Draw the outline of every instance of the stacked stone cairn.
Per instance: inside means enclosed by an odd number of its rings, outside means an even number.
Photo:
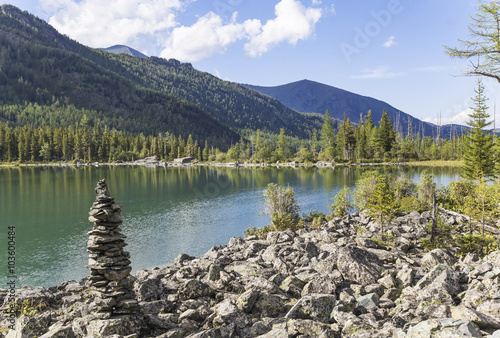
[[[100,313],[103,318],[110,318],[114,316],[135,314],[138,310],[138,304],[133,291],[133,282],[130,276],[131,269],[130,264],[130,254],[122,249],[127,245],[124,240],[126,237],[119,227],[122,223],[121,218],[121,205],[115,203],[109,192],[106,182],[103,178],[98,183],[95,189],[96,199],[89,212],[89,221],[93,223],[92,230],[88,232],[89,236],[87,247],[89,253],[89,262],[86,267],[90,269],[90,290],[95,298],[96,312]]]

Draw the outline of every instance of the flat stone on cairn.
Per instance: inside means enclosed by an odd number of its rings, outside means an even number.
[[[133,291],[133,283],[130,277],[130,254],[122,249],[126,246],[125,240],[126,236],[122,233],[119,227],[122,223],[121,218],[121,205],[115,203],[109,192],[106,182],[103,178],[97,184],[95,190],[97,197],[89,211],[89,221],[93,223],[92,230],[88,232],[89,236],[87,247],[89,253],[89,262],[86,267],[90,269],[90,289],[95,297],[96,311],[107,317],[118,315],[135,314],[138,310],[138,304]]]

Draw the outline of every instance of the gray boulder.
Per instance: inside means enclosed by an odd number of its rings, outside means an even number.
[[[331,313],[335,305],[335,296],[327,294],[313,294],[306,296],[302,297],[290,310],[285,316],[285,318],[298,319],[312,319],[326,323],[329,322]]]
[[[417,293],[417,300],[428,305],[438,305],[442,304],[451,305],[455,305],[454,297],[460,292],[459,277],[455,271],[447,265],[443,264],[439,264],[432,269],[415,285],[414,289]]]
[[[337,262],[338,269],[341,273],[344,279],[352,281],[358,284],[365,285],[374,284],[381,276],[383,268],[382,262],[378,258],[376,255],[366,250],[352,246],[340,248],[338,253]]]
[[[423,256],[421,260],[421,265],[429,271],[436,266],[440,264],[446,264],[450,267],[457,263],[457,259],[450,253],[446,250],[440,249],[434,249]]]
[[[408,330],[407,337],[418,338],[422,338],[437,337],[441,338],[464,337],[483,337],[478,327],[474,324],[468,321],[459,320],[459,319],[446,318],[444,319],[432,319],[421,322],[414,326],[413,326]]]

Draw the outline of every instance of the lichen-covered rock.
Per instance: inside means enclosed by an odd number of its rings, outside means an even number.
[[[303,297],[295,304],[285,316],[285,318],[298,319],[312,319],[326,323],[329,322],[331,313],[336,303],[335,296],[327,294],[312,294]]]
[[[439,264],[433,268],[415,285],[414,290],[418,293],[417,298],[419,301],[428,305],[441,305],[439,304],[455,305],[454,297],[460,292],[459,277],[455,271],[446,264]]]
[[[457,306],[455,307],[451,307],[451,317],[456,319],[460,319],[465,321],[469,321],[477,325],[479,328],[484,329],[491,328],[496,329],[500,329],[500,319],[496,318],[467,307],[463,306]]]
[[[372,253],[358,247],[349,246],[340,249],[337,258],[337,265],[339,270],[344,278],[344,279],[352,281],[362,285],[369,285],[377,282],[381,275],[383,269],[382,264],[376,255],[372,254]]]
[[[292,275],[285,278],[281,284],[279,288],[283,291],[287,293],[289,293],[297,297],[300,297],[303,288],[306,283],[298,278]]]
[[[264,334],[257,336],[259,338],[289,338],[288,331],[284,328],[282,328],[278,327]]]
[[[92,337],[101,337],[108,336],[116,334],[119,335],[126,336],[139,333],[141,328],[141,322],[139,318],[132,316],[124,316],[116,318],[104,320],[94,320],[88,323],[87,330],[87,334]]]
[[[457,263],[457,259],[450,253],[446,250],[442,249],[434,249],[423,256],[421,260],[421,265],[429,271],[436,266],[440,264],[445,264],[451,267],[456,263]]]
[[[236,304],[239,309],[246,313],[250,313],[252,309],[260,294],[260,292],[256,289],[251,289],[246,291],[237,299]]]
[[[159,300],[164,292],[164,288],[162,283],[160,279],[154,278],[149,278],[138,283],[135,283],[134,291],[136,295],[138,301],[149,302]]]
[[[373,336],[377,331],[375,328],[366,322],[360,319],[349,319],[344,325],[342,331],[342,336],[356,338],[369,338]]]
[[[18,318],[17,318],[14,330],[11,329],[8,333],[6,337],[9,338],[25,338],[38,337],[42,335],[48,331],[51,323],[51,318],[50,314],[46,314],[38,317],[29,317],[25,315],[22,315]]]
[[[319,323],[317,321],[300,319],[294,319],[290,320],[281,325],[285,325],[289,337],[295,337],[299,336],[308,337],[316,337],[333,338],[336,336],[330,325]]]
[[[69,325],[65,325],[61,322],[57,322],[50,327],[48,332],[47,332],[38,338],[72,338],[76,337],[71,326]]]
[[[476,310],[483,313],[493,317],[500,318],[500,298],[498,299],[494,299],[486,301],[477,306]]]
[[[252,309],[252,313],[259,314],[263,317],[278,317],[279,315],[283,315],[289,310],[290,306],[287,305],[287,298],[276,294],[270,294],[263,292],[259,296]]]
[[[215,317],[213,321],[214,326],[221,326],[228,325],[234,323],[238,329],[242,329],[249,325],[249,320],[245,314],[230,300],[226,299],[215,307]]]
[[[195,299],[200,297],[213,296],[215,291],[211,289],[209,285],[200,281],[192,279],[186,282],[180,286],[179,291],[179,296],[184,299]]]
[[[444,319],[432,319],[421,322],[412,327],[408,330],[407,337],[418,338],[423,338],[434,337],[438,338],[467,337],[483,337],[478,327],[474,324],[470,322],[457,319],[446,318]]]

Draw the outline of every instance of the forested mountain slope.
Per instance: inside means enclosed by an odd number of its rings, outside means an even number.
[[[167,131],[174,134],[192,134],[201,141],[207,140],[214,145],[228,145],[240,138],[240,131],[248,129],[278,133],[283,126],[290,135],[308,137],[313,127],[320,128],[322,120],[319,115],[313,116],[297,113],[276,100],[234,83],[223,81],[209,74],[195,70],[190,64],[183,64],[177,61],[157,58],[142,58],[121,54],[114,54],[86,47],[60,34],[45,22],[28,13],[9,5],[3,5],[0,9],[0,100],[3,107],[0,111],[0,121],[8,121],[14,125],[49,125],[56,126],[73,124],[83,119],[90,124],[99,120],[109,127],[133,133],[155,134]],[[42,113],[48,110],[50,114]]]

